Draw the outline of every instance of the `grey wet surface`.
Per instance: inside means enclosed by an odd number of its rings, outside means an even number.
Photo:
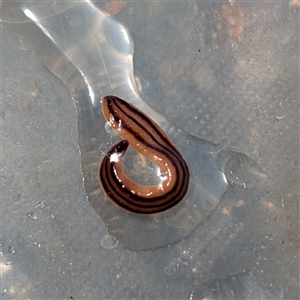
[[[299,95],[298,8],[287,3],[266,4],[246,3],[239,5],[199,3],[182,4],[158,3],[129,3],[117,17],[130,31],[136,46],[134,59],[137,82],[143,96],[155,110],[162,112],[170,122],[190,133],[215,143],[225,138],[229,145],[255,159],[269,175],[269,180],[252,188],[230,187],[214,213],[186,238],[169,247],[143,252],[125,250],[108,236],[104,223],[87,202],[83,186],[77,142],[77,114],[75,106],[66,87],[39,62],[23,43],[2,30],[2,108],[1,112],[2,132],[2,224],[3,228],[2,253],[2,298],[79,299],[125,298],[130,299],[188,299],[190,294],[199,283],[215,278],[226,278],[230,274],[237,274],[246,269],[253,269],[261,289],[271,285],[284,288],[284,299],[296,299],[298,294],[299,229],[298,214],[299,187],[298,106]]]
[[[218,299],[222,300],[229,299],[283,299],[283,293],[282,289],[274,288],[271,286],[267,289],[262,289],[256,281],[255,277],[253,276],[252,272],[246,271],[241,274],[234,275],[226,278],[218,279],[213,280],[205,282],[199,285],[193,293],[190,299],[213,299],[217,300]]]

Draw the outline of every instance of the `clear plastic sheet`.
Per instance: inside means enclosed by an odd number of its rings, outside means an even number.
[[[5,26],[15,33],[24,37],[24,41],[50,70],[67,85],[76,103],[78,114],[78,137],[84,183],[90,204],[103,219],[111,234],[119,240],[126,247],[134,250],[155,248],[167,245],[184,237],[214,211],[227,187],[226,169],[231,180],[243,186],[267,177],[257,164],[244,154],[240,154],[238,159],[234,152],[226,148],[226,144],[215,144],[185,133],[168,122],[162,115],[155,111],[144,101],[135,84],[133,66],[134,43],[128,30],[116,20],[90,3],[84,1],[71,4],[67,2],[36,4],[23,4],[19,7],[25,15],[17,21],[5,21]],[[189,190],[184,200],[173,208],[165,212],[148,216],[129,213],[108,200],[99,185],[98,172],[101,160],[107,151],[118,139],[105,130],[106,122],[102,115],[100,104],[101,98],[111,93],[132,103],[153,119],[169,136],[179,148],[188,163],[191,177]],[[142,165],[143,161],[133,150],[125,155],[125,162],[132,178],[137,165]],[[148,174],[148,178],[158,176],[154,166],[146,167],[142,172]],[[236,161],[237,169],[225,167],[228,160]],[[7,9],[12,13],[12,20],[16,20],[12,10]],[[16,15],[19,15],[16,4],[11,4],[16,6]],[[177,218],[181,219],[180,223],[175,222]],[[149,186],[149,182],[141,182]]]
[[[3,151],[1,182],[3,239],[1,247],[2,295],[4,299],[38,298],[43,299],[121,299],[188,299],[193,291],[201,292],[204,284],[207,292],[222,298],[228,296],[228,289],[233,289],[236,297],[243,296],[245,289],[256,297],[296,298],[298,289],[299,251],[299,183],[298,128],[298,69],[295,63],[299,58],[298,48],[297,3],[255,3],[169,2],[48,2],[1,2],[2,42],[2,110],[0,115],[3,131],[1,144]],[[190,169],[190,186],[186,196],[179,205],[163,213],[146,216],[135,215],[118,208],[106,197],[99,185],[98,172],[101,161],[108,149],[120,140],[106,124],[101,111],[100,99],[107,94],[116,95],[137,106],[160,125],[184,155]],[[156,182],[156,167],[130,148],[125,157],[125,166],[131,178],[144,184]]]

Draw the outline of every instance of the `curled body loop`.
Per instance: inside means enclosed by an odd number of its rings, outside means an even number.
[[[123,140],[111,148],[105,156],[102,161],[99,172],[99,177],[100,183],[110,200],[126,210],[136,213],[145,214],[151,214],[164,211],[178,204],[184,197],[188,189],[189,181],[189,172],[187,164],[182,155],[170,139],[165,133],[157,124],[141,111],[133,105],[115,96],[107,96],[102,99],[102,108],[105,119],[109,122],[111,127]],[[135,182],[128,177],[123,167],[122,159],[129,145],[146,157],[160,168],[160,181],[157,185],[147,186],[141,185]]]

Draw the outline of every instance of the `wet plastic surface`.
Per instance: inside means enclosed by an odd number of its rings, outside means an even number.
[[[221,299],[219,300],[231,299],[283,299],[283,293],[282,288],[274,288],[271,284],[269,287],[265,288],[260,287],[252,273],[253,272],[245,271],[244,273],[235,275],[222,279],[217,279],[205,282],[197,286],[196,290],[191,294],[190,300],[194,300],[199,299],[203,300],[214,299]]]
[[[214,211],[219,201],[195,222],[189,215],[191,210],[175,211],[160,223],[137,219],[138,228],[132,222],[132,216],[117,214],[105,205],[107,219],[96,210],[112,233],[108,220],[114,225],[118,232],[114,234],[127,248],[138,249],[159,247],[184,237],[197,227],[188,237],[169,247],[145,252],[131,252],[122,248],[114,238],[108,235],[104,224],[85,201],[76,145],[76,110],[68,92],[59,80],[50,75],[27,50],[24,45],[11,38],[3,30],[3,64],[4,80],[2,113],[4,156],[10,158],[4,162],[3,198],[4,234],[3,255],[6,271],[3,296],[7,298],[37,297],[48,298],[170,298],[188,298],[194,286],[215,274],[220,278],[247,268],[262,274],[260,280],[282,287],[290,299],[297,294],[297,279],[299,238],[297,218],[298,193],[297,116],[298,71],[289,60],[298,59],[295,23],[296,7],[278,4],[270,21],[258,17],[272,9],[262,4],[257,6],[255,15],[252,8],[246,6],[190,4],[176,23],[180,9],[172,4],[131,4],[127,5],[118,17],[129,29],[135,43],[134,66],[138,90],[154,111],[139,100],[134,86],[129,95],[123,95],[124,86],[107,85],[107,78],[123,77],[124,66],[116,63],[114,54],[107,70],[100,68],[93,56],[77,56],[76,47],[80,46],[85,54],[92,43],[74,41],[74,48],[70,48],[69,33],[61,36],[61,25],[66,23],[66,15],[75,31],[84,23],[76,14],[59,14],[54,18],[60,45],[64,42],[74,66],[84,66],[86,61],[95,68],[81,73],[90,75],[87,80],[99,95],[113,93],[135,101],[170,134],[195,170],[206,164],[204,169],[216,168],[213,174],[218,174],[218,156],[224,162],[222,154],[202,157],[206,153],[218,153],[216,146],[198,138],[189,153],[186,149],[186,135],[180,134],[155,110],[162,112],[170,122],[190,133],[215,143],[225,138],[228,145],[254,158],[267,172],[269,179],[252,187],[236,181]],[[70,89],[79,109],[79,143],[84,174],[84,146],[92,147],[90,142],[80,141],[80,137],[95,141],[93,157],[100,157],[118,139],[105,132],[101,111],[92,109],[98,106],[100,96],[89,106],[80,106],[80,99],[86,99],[92,90],[79,89],[84,85],[79,77],[73,76]],[[274,53],[265,52],[266,40],[274,43],[270,26],[275,27],[277,14],[281,9],[288,17],[288,34]],[[43,63],[67,84],[74,70],[58,56],[53,60],[54,50],[42,44],[40,50],[48,51]],[[283,169],[282,158],[286,149],[274,152],[275,136],[283,146],[289,140],[290,162]],[[271,63],[287,48],[294,55],[286,58],[285,64]],[[293,172],[281,187],[282,179],[278,174],[278,169]],[[87,187],[95,178],[84,175],[87,194],[93,191]],[[117,52],[124,58],[124,45],[116,44]],[[227,187],[220,183],[221,190],[216,198],[221,198]],[[96,29],[87,39],[101,38]],[[163,21],[157,21],[167,10],[170,15]],[[196,183],[202,180],[201,173],[195,173]],[[229,24],[230,17],[236,19],[235,26]],[[44,284],[51,279],[56,282],[51,286]],[[290,128],[289,135],[277,134],[286,130]],[[141,18],[142,12],[147,12],[147,20]],[[142,234],[146,227],[152,235]],[[269,30],[253,34],[259,28]],[[41,18],[40,24],[47,22],[47,18]],[[210,191],[218,191],[218,183]],[[187,220],[192,220],[193,226],[187,225]],[[256,76],[263,76],[263,80],[257,81]],[[283,274],[275,272],[287,268]],[[230,166],[234,169],[236,158]],[[7,28],[18,25],[10,23]],[[157,51],[158,46],[166,51]],[[85,164],[90,169],[91,161]],[[43,11],[38,7],[34,7],[39,12]],[[24,43],[29,37],[23,36]],[[279,108],[284,111],[278,115]],[[91,16],[89,25],[93,24]]]

